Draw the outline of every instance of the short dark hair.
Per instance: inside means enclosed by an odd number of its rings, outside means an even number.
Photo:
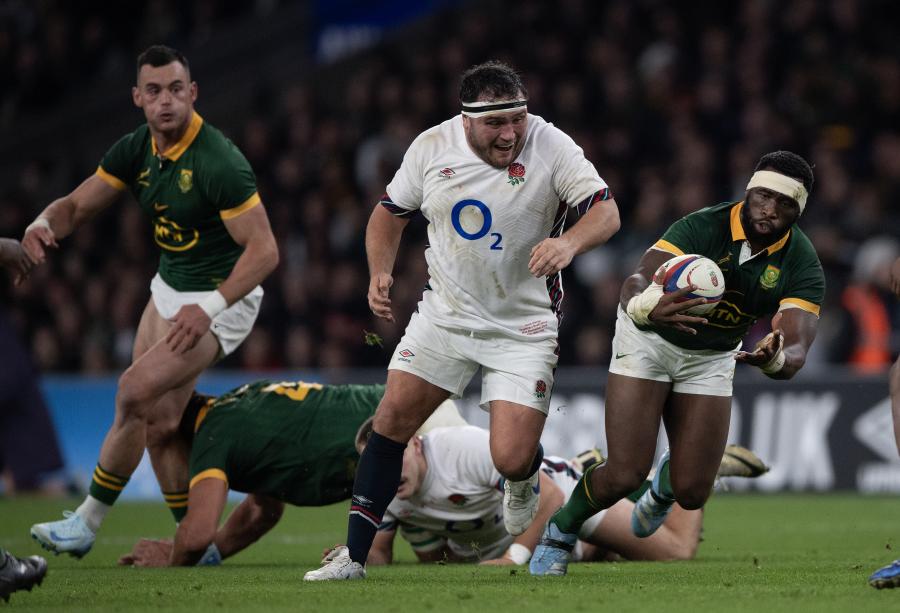
[[[490,61],[471,67],[462,74],[459,93],[460,102],[476,102],[482,95],[492,100],[517,98],[521,95],[527,98],[527,91],[520,75],[511,66],[496,60]]]
[[[142,52],[137,59],[137,73],[139,74],[142,66],[147,65],[154,67],[162,67],[174,62],[180,62],[190,74],[190,68],[187,58],[179,51],[165,45],[153,45]]]
[[[756,166],[754,172],[768,168],[770,168],[780,173],[798,180],[802,182],[808,193],[811,192],[814,181],[814,177],[812,169],[810,165],[804,158],[790,151],[775,151],[763,155]]]

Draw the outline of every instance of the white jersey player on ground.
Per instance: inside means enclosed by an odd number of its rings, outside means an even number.
[[[347,554],[334,557],[320,569],[305,574],[307,580],[364,578],[364,565],[378,526],[399,482],[404,448],[417,428],[444,399],[460,395],[478,368],[482,368],[482,406],[490,411],[490,449],[494,467],[506,478],[503,517],[509,533],[519,535],[530,526],[538,505],[538,471],[542,457],[539,441],[546,417],[557,359],[557,332],[562,294],[560,272],[576,255],[606,242],[620,227],[618,210],[608,188],[581,150],[566,134],[527,111],[527,92],[518,74],[504,63],[490,62],[466,70],[460,84],[461,115],[421,134],[410,147],[382,202],[372,211],[365,241],[370,271],[369,306],[376,315],[393,322],[389,293],[393,280],[391,273],[402,233],[411,216],[421,214],[428,220],[430,245],[426,253],[430,278],[418,311],[412,317],[388,367],[387,390],[375,414],[374,431],[360,461],[350,508]],[[565,213],[569,207],[578,207],[582,218],[563,234]]]
[[[384,517],[369,554],[368,564],[390,564],[393,559],[393,545],[397,531],[410,544],[419,561],[478,562],[486,564],[526,564],[541,535],[540,520],[551,515],[571,494],[582,473],[573,462],[552,455],[544,458],[539,474],[542,491],[536,521],[521,535],[514,537],[506,531],[502,518],[502,478],[492,464],[488,431],[472,426],[439,427],[412,439],[405,452],[400,486]],[[620,558],[646,560],[692,559],[696,553],[702,526],[702,510],[689,511],[676,507],[659,530],[650,538],[642,539],[633,535],[630,520],[634,502],[624,499],[611,508],[595,515],[581,528],[579,540],[572,553],[573,561],[589,561]],[[740,469],[749,471],[753,466],[764,472],[765,466],[748,451],[742,450]],[[732,463],[723,462],[722,475],[756,476],[762,472],[738,472]],[[357,437],[357,449],[362,449],[372,424],[366,422]]]

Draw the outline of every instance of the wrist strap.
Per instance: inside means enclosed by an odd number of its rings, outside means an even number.
[[[770,361],[760,366],[760,368],[765,374],[770,375],[774,374],[782,370],[786,361],[786,357],[782,349],[780,348]]]
[[[201,300],[197,305],[212,319],[228,307],[227,302],[222,294],[217,289]]]
[[[39,216],[26,228],[25,233],[29,232],[31,230],[39,227],[44,228],[52,232],[49,222],[45,217]]]
[[[517,565],[522,565],[528,563],[532,555],[532,551],[527,547],[518,543],[514,543],[509,546],[506,554],[508,558],[512,560]]]
[[[631,298],[627,304],[626,308],[626,312],[636,324],[645,326],[650,324],[649,315],[656,306],[663,294],[663,289],[662,285],[655,283],[651,283],[644,291]]]
[[[211,543],[201,558],[197,563],[196,566],[216,566],[220,565],[222,561],[222,557],[215,543]]]

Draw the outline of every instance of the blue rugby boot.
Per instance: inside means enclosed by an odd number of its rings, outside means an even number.
[[[534,576],[562,576],[566,574],[571,552],[574,548],[578,539],[577,534],[563,533],[551,520],[546,527],[542,537],[531,558],[529,565],[530,574]]]
[[[869,578],[869,584],[877,589],[891,588],[900,587],[900,558],[890,564],[879,569],[872,574]]]
[[[81,558],[91,550],[95,540],[95,533],[91,531],[80,516],[71,511],[63,511],[64,520],[36,524],[31,527],[31,535],[43,548],[56,554],[67,553],[77,558]]]
[[[631,517],[632,531],[637,537],[645,538],[651,535],[662,525],[674,504],[675,500],[660,493],[660,477],[663,472],[663,468],[669,463],[671,453],[667,449],[660,459],[650,487],[641,496],[635,504]]]

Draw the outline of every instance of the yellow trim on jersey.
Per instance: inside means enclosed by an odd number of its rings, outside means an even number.
[[[224,220],[232,219],[240,215],[261,203],[261,199],[257,191],[253,195],[244,202],[238,206],[220,211],[220,217]]]
[[[747,240],[747,238],[740,220],[740,213],[744,203],[743,200],[732,207],[730,214],[730,224],[732,239],[734,241]],[[783,248],[789,239],[791,234],[791,229],[779,241],[766,248],[767,254],[771,255]]]
[[[117,177],[111,174],[100,166],[98,166],[95,174],[101,179],[115,189],[119,191],[126,190],[127,186],[124,182]]]
[[[213,468],[202,471],[192,478],[189,485],[189,488],[193,488],[195,484],[203,480],[210,478],[218,479],[225,482],[227,487],[228,481],[226,474],[220,469]]]
[[[685,255],[684,251],[679,248],[673,244],[663,239],[660,239],[651,247],[671,253],[677,256]]]
[[[194,426],[194,432],[196,433],[199,429],[212,407],[215,401],[215,398],[210,398],[203,407],[201,407],[196,418]]]
[[[197,136],[203,124],[203,118],[197,113],[192,110],[192,116],[188,126],[184,134],[176,144],[163,153],[163,157],[172,161],[177,161],[180,157],[193,142]],[[151,147],[153,155],[159,155],[155,139],[151,138]]]
[[[800,298],[785,298],[780,301],[781,306],[787,304],[811,313],[819,317],[821,306],[811,302]]]

